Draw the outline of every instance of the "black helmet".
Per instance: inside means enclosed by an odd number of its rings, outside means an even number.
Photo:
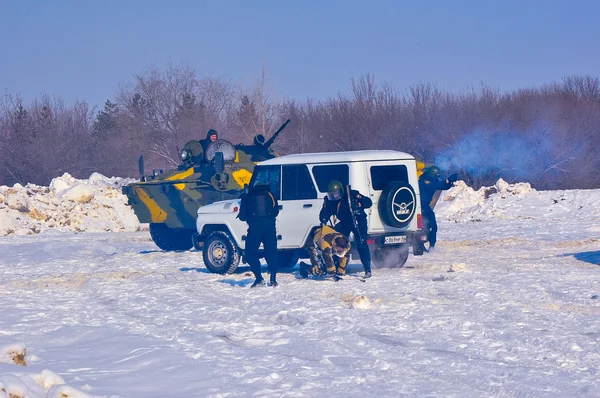
[[[343,196],[343,186],[341,182],[334,180],[329,183],[327,189],[327,196],[330,201],[335,201],[340,200]]]
[[[254,145],[258,146],[262,146],[265,142],[265,138],[264,135],[260,134],[259,134],[254,137]]]
[[[437,178],[440,176],[441,172],[441,170],[436,166],[432,166],[427,169],[426,173],[429,177],[433,178]]]

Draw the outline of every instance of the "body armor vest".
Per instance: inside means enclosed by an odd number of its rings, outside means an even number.
[[[248,213],[252,218],[259,217],[272,217],[274,214],[274,200],[272,196],[268,193],[260,193],[262,194],[250,195],[248,198],[248,205],[249,209]]]

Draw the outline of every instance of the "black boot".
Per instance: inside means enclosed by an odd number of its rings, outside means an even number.
[[[278,284],[276,280],[276,274],[272,273],[270,277],[270,286],[274,287],[278,286]]]
[[[261,276],[260,280],[258,277],[255,281],[251,286],[251,288],[262,287],[260,286],[265,286],[265,282],[263,278]]]
[[[309,265],[304,262],[303,261],[299,263],[299,272],[301,277],[303,278],[307,278],[309,274],[308,269]]]

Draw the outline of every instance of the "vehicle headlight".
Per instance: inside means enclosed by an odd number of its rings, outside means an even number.
[[[186,161],[190,156],[190,154],[188,150],[187,149],[183,149],[181,152],[181,157],[182,161]]]

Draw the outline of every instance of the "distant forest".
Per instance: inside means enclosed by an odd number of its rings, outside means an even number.
[[[366,75],[351,80],[347,89],[325,100],[297,99],[276,99],[264,74],[253,88],[238,87],[225,78],[200,76],[188,65],[171,65],[163,70],[150,69],[133,77],[101,110],[93,109],[84,101],[68,103],[61,99],[44,95],[32,100],[11,93],[0,99],[0,185],[28,184],[48,185],[51,179],[67,172],[78,178],[87,178],[94,170],[108,176],[138,177],[137,160],[140,154],[144,154],[147,169],[159,168],[166,169],[177,165],[181,148],[188,140],[205,138],[208,129],[215,128],[221,137],[235,143],[250,144],[256,134],[264,134],[268,138],[287,118],[292,120],[272,147],[279,154],[377,149],[391,149],[408,152],[424,162],[436,164],[445,172],[458,172],[467,183],[475,188],[494,184],[500,177],[509,182],[528,182],[538,189],[600,188],[600,79],[593,76],[573,76],[539,87],[502,92],[484,85],[454,93],[446,92],[429,83],[419,83],[402,92],[388,83],[377,84],[373,76]]]

